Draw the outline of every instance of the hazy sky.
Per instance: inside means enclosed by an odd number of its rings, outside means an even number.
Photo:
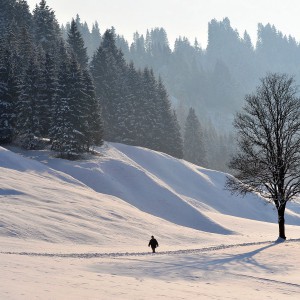
[[[257,23],[265,24],[269,23],[274,24],[276,28],[285,34],[289,34],[295,37],[297,41],[300,41],[300,0],[188,0],[48,0],[47,3],[55,12],[57,18],[60,23],[64,23],[68,22],[78,13],[82,21],[86,21],[90,25],[97,20],[99,24],[101,33],[112,26],[116,28],[117,33],[123,35],[131,43],[134,31],[144,34],[146,30],[156,27],[163,27],[167,32],[171,48],[175,39],[179,35],[188,37],[192,43],[196,37],[203,48],[205,48],[207,43],[207,30],[208,22],[214,18],[220,21],[227,16],[230,19],[232,27],[238,30],[241,36],[246,29],[251,37],[253,42],[256,42]],[[40,0],[27,0],[32,10]]]

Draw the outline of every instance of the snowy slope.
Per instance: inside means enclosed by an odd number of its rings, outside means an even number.
[[[16,148],[8,150],[0,147],[0,266],[2,277],[0,285],[0,299],[70,299],[74,300],[91,299],[169,299],[298,299],[300,291],[299,270],[299,203],[288,203],[287,221],[286,232],[289,240],[284,243],[274,243],[277,237],[276,214],[271,205],[253,195],[245,198],[235,197],[224,191],[223,186],[226,174],[202,168],[164,154],[137,147],[131,147],[119,144],[107,144],[98,150],[101,155],[88,157],[84,160],[72,162],[54,158],[49,151],[23,151]],[[156,236],[160,244],[157,255],[152,255],[147,246],[151,234]]]
[[[144,237],[157,232],[171,245],[175,243],[174,238],[179,235],[182,243],[191,244],[198,240],[217,241],[216,235],[241,234],[238,227],[231,226],[231,221],[237,218],[245,218],[259,221],[276,222],[276,215],[271,204],[253,195],[243,198],[233,196],[224,189],[225,173],[204,169],[184,161],[176,159],[165,154],[146,149],[118,144],[107,144],[98,150],[101,154],[79,161],[70,161],[54,158],[49,151],[22,151],[17,148],[12,148],[13,152],[0,147],[0,177],[1,181],[0,196],[2,208],[1,213],[0,235],[4,237],[15,237],[61,243],[66,241],[82,244],[95,244],[108,245],[116,243],[123,246],[130,237],[138,244]],[[294,206],[294,211],[287,216],[287,222],[296,225],[300,223],[298,204]],[[228,216],[237,217],[233,219]]]

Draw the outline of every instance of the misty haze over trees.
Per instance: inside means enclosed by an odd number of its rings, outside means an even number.
[[[235,150],[234,138],[232,134],[232,125],[234,113],[242,109],[245,95],[252,92],[259,83],[260,78],[264,77],[268,72],[274,72],[285,73],[293,75],[297,81],[300,76],[300,70],[296,62],[300,62],[300,49],[299,44],[293,37],[283,35],[275,26],[258,24],[257,42],[254,46],[249,35],[245,30],[243,37],[232,27],[229,18],[225,18],[221,21],[213,20],[208,24],[208,41],[207,48],[203,49],[196,40],[192,42],[184,37],[178,37],[173,45],[169,44],[166,30],[162,28],[149,29],[144,35],[135,31],[131,45],[122,35],[117,35],[116,42],[128,62],[132,61],[137,68],[149,67],[153,69],[155,75],[161,77],[171,98],[172,104],[176,111],[183,136],[186,121],[191,107],[193,108],[202,128],[204,148],[205,148],[207,166],[211,168],[228,171],[227,164],[230,156]],[[90,52],[94,51],[96,45],[100,43],[101,36],[98,22],[93,25],[92,31],[90,31],[86,22],[82,22],[77,14],[76,22]],[[61,28],[65,33],[69,24]],[[189,159],[192,163],[198,161]],[[94,34],[97,27],[98,34]]]
[[[96,21],[91,28],[77,16],[67,24],[59,26],[53,10],[42,0],[31,14],[26,1],[1,0],[0,21],[0,141],[8,142],[20,139],[27,148],[34,147],[36,137],[49,139],[53,149],[65,154],[87,152],[93,144],[101,145],[104,140],[142,146],[167,153],[213,169],[228,171],[227,163],[235,148],[232,126],[233,114],[243,106],[244,96],[254,90],[260,79],[268,72],[284,72],[295,76],[296,82],[299,76],[300,47],[294,38],[283,36],[274,26],[258,24],[258,39],[255,47],[246,31],[242,37],[231,26],[228,17],[221,21],[212,20],[208,25],[208,44],[205,50],[196,41],[190,42],[186,37],[177,37],[174,46],[169,45],[167,34],[163,28],[150,29],[144,34],[135,32],[131,44],[113,30],[102,29]],[[189,144],[195,139],[200,142],[197,148]],[[188,135],[187,129],[193,127]]]

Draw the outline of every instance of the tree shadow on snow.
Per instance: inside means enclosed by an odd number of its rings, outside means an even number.
[[[185,255],[154,255],[149,258],[129,257],[131,258],[117,258],[112,262],[107,265],[103,262],[101,265],[91,266],[92,271],[108,273],[112,271],[117,275],[124,276],[129,276],[137,278],[153,278],[172,281],[177,279],[188,280],[207,280],[211,278],[217,279],[219,277],[223,277],[227,274],[238,276],[239,273],[245,273],[251,271],[255,273],[262,271],[266,273],[273,273],[282,272],[282,268],[287,268],[283,265],[273,265],[267,261],[255,259],[256,255],[279,244],[275,242],[265,246],[248,252],[237,254],[224,254],[217,251],[193,254]],[[218,258],[213,258],[217,256]]]

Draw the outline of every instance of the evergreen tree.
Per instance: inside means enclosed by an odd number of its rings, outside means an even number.
[[[94,85],[90,74],[87,70],[83,70],[83,77],[85,106],[84,123],[85,126],[84,131],[84,135],[86,136],[87,146],[88,151],[92,145],[101,146],[103,143],[103,124],[102,120],[100,104],[96,97]]]
[[[91,58],[95,52],[99,47],[101,42],[101,36],[98,22],[97,21],[92,25],[91,36],[91,44],[90,49],[88,46],[88,50],[89,56]]]
[[[142,139],[140,142],[142,146],[155,150],[160,150],[159,143],[160,143],[158,123],[159,114],[158,113],[159,109],[157,105],[158,104],[157,97],[157,90],[156,92],[157,84],[152,70],[147,69],[149,68],[145,68],[143,72],[142,83],[143,92],[142,97],[143,102],[141,108],[142,119],[143,135]]]
[[[58,76],[58,86],[55,107],[55,117],[54,117],[51,129],[52,145],[52,149],[60,152],[60,157],[71,159],[77,158],[84,146],[84,139],[81,131],[82,127],[82,117],[81,104],[79,100],[80,90],[82,86],[82,83],[79,66],[74,58],[71,58],[65,53],[65,60],[61,63]],[[65,51],[63,44],[60,51]]]
[[[82,38],[84,42],[84,46],[85,44],[86,46],[91,44],[91,34],[87,24],[87,22],[82,23],[78,14],[77,14],[75,20],[78,31],[79,31]],[[70,30],[69,28],[68,32]],[[71,28],[71,25],[70,26]]]
[[[91,31],[90,30],[86,22],[82,23],[78,14],[75,19],[76,26],[81,36],[84,43],[84,47],[86,47],[86,52],[89,59],[90,60],[99,47],[101,42],[101,36],[98,22],[93,23]],[[61,29],[63,38],[67,41],[68,39],[68,35],[70,31],[71,27],[71,25],[68,21],[68,23],[64,25],[61,25]]]
[[[55,104],[57,95],[58,83],[57,73],[56,66],[53,53],[47,52],[45,55],[45,59],[42,66],[41,83],[41,89],[40,93],[44,96],[42,98],[40,119],[42,136],[47,137],[51,136],[50,130],[53,120],[55,112]]]
[[[70,58],[67,52],[63,41],[61,41],[59,49],[59,54],[61,58],[61,62],[59,66],[57,81],[57,86],[56,97],[54,98],[53,109],[53,113],[51,125],[50,129],[51,145],[52,150],[60,151],[62,157],[67,157],[70,149],[69,141],[71,137],[73,129],[72,124],[69,117],[70,109],[70,102],[71,102],[69,93],[70,87]]]
[[[18,59],[18,63],[20,70],[24,70],[27,69],[34,51],[35,46],[34,44],[33,37],[30,31],[24,26],[22,27],[17,29],[17,30],[21,32],[16,37],[18,41],[17,42]],[[14,29],[13,29],[15,33],[16,33],[16,29]]]
[[[168,40],[167,34],[164,28],[156,28],[149,31],[151,32],[147,31],[145,43],[146,50],[148,63],[149,63],[154,70],[161,70],[162,66],[165,66],[168,62],[170,57],[171,51]]]
[[[10,73],[11,66],[8,59],[7,54],[8,50],[4,47],[4,43],[0,43],[0,143],[11,142],[13,135],[14,111],[14,104],[10,96],[9,85],[10,78],[11,72]]]
[[[176,113],[171,110],[171,104],[169,100],[167,92],[164,86],[161,78],[159,77],[157,88],[157,92],[158,102],[157,106],[158,124],[157,123],[158,128],[158,132],[156,133],[159,139],[159,150],[166,153],[179,158],[183,158],[182,140],[178,123]]]
[[[69,89],[70,109],[68,117],[70,121],[73,132],[72,141],[69,142],[72,144],[72,151],[76,153],[83,152],[87,141],[85,134],[86,129],[85,125],[85,99],[83,79],[82,72],[78,63],[75,56],[72,54],[70,64],[70,72],[68,80],[69,82]]]
[[[141,35],[137,32],[135,32],[133,36],[133,42],[130,47],[130,56],[134,63],[136,67],[141,68],[141,67],[145,67],[146,63],[145,61],[146,57],[145,40],[143,35]]]
[[[61,152],[61,156],[68,157],[68,151],[71,150],[69,146],[70,135],[72,135],[72,125],[68,117],[70,110],[70,99],[68,91],[69,91],[69,83],[68,81],[70,73],[69,68],[69,62],[70,61],[66,60],[61,63],[58,75],[58,84],[57,95],[54,107],[54,115],[53,117],[50,131],[52,143],[52,149]]]
[[[181,159],[184,157],[183,148],[183,141],[181,133],[181,129],[179,125],[179,124],[175,110],[173,110],[172,118],[172,122],[170,128],[169,135],[170,133],[170,138],[169,151],[168,149],[166,153],[167,153],[177,158]]]
[[[33,19],[35,34],[35,38],[38,44],[42,45],[42,46],[45,51],[58,47],[58,44],[61,37],[60,27],[56,19],[54,11],[48,6],[45,0],[41,0],[39,4],[35,8],[33,12]]]
[[[141,73],[136,70],[134,64],[131,62],[128,67],[127,74],[125,78],[127,87],[126,94],[126,119],[125,123],[126,129],[126,135],[123,139],[124,143],[131,145],[140,145],[145,133],[143,129],[144,128],[143,117],[145,113],[143,109],[143,105],[144,101],[143,96],[143,92],[141,87],[142,83],[142,77]]]
[[[11,141],[15,135],[16,121],[17,112],[16,110],[19,93],[21,76],[22,74],[22,69],[19,64],[18,41],[13,29],[16,28],[15,22],[11,22],[4,35],[0,40],[0,113],[0,141],[7,142]]]
[[[1,6],[0,13],[0,38],[4,37],[6,35],[6,31],[9,25],[12,21],[14,18],[15,7],[16,1],[14,0],[1,0],[1,3],[0,8]]]
[[[39,119],[41,109],[39,101],[40,101],[40,88],[39,84],[40,76],[40,71],[37,62],[33,56],[32,56],[29,64],[27,69],[26,69],[20,90],[17,107],[17,128],[18,134],[22,139],[22,145],[27,149],[34,149],[35,145],[34,141],[35,137],[39,137],[41,135],[40,128],[40,117]]]
[[[30,13],[29,6],[26,0],[17,0],[19,1],[16,1],[14,12],[15,10],[14,17],[14,18],[17,23],[19,27],[23,27],[25,28],[32,33],[32,14]]]
[[[184,139],[184,159],[198,165],[205,166],[206,164],[206,155],[204,145],[203,134],[199,120],[193,108],[190,108],[187,118],[185,126]]]
[[[70,28],[70,23],[65,24],[67,25],[62,24],[60,28],[62,36],[63,39],[66,40],[67,40],[68,36],[68,32]]]
[[[124,100],[126,93],[126,89],[124,85],[124,76],[127,67],[121,51],[116,47],[115,40],[115,34],[113,29],[106,31],[101,44],[94,56],[91,62],[91,73],[93,76],[96,90],[96,94],[100,101],[102,111],[104,131],[104,139],[108,141],[116,141],[121,142],[122,130],[119,125],[123,122],[124,114],[122,113],[124,110]]]
[[[80,32],[79,31],[77,27],[77,23],[72,19],[71,25],[70,29],[68,33],[68,37],[67,41],[72,52],[73,51],[75,55],[75,56],[81,67],[83,69],[87,68],[88,58],[87,53],[87,49],[84,45],[84,42]]]
[[[91,99],[93,88],[90,79],[88,80],[87,74],[83,76],[82,71],[74,55],[69,56],[66,52],[62,43],[60,52],[65,56],[65,60],[61,64],[58,77],[58,86],[55,104],[55,116],[51,127],[52,149],[59,151],[61,156],[70,159],[77,158],[80,153],[89,150],[91,143],[97,143],[101,144],[101,119],[98,126],[92,123],[91,116],[96,123],[99,119],[99,110],[96,103],[92,102],[96,99]],[[91,111],[93,109],[93,115]]]
[[[128,42],[125,40],[124,36],[117,35],[116,38],[116,44],[117,48],[118,48],[122,51],[123,55],[127,62],[130,58],[130,54]]]

